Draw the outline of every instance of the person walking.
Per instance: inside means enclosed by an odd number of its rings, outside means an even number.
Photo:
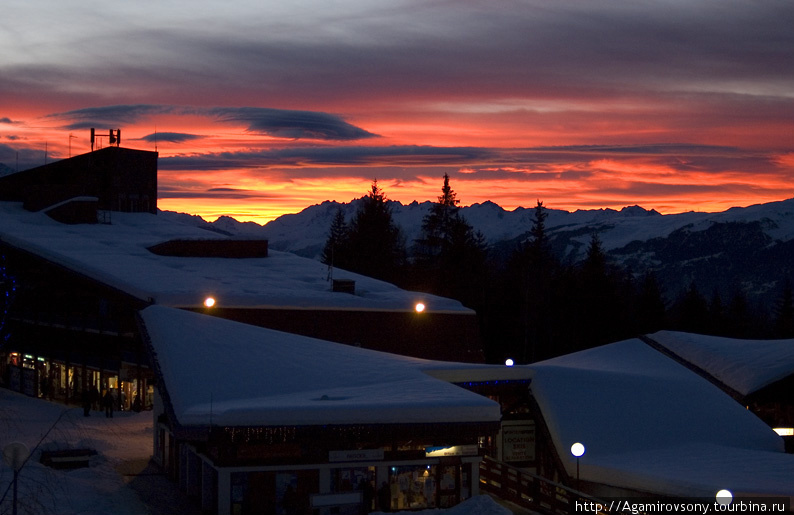
[[[106,418],[113,418],[113,407],[114,401],[113,396],[109,388],[102,398],[102,404],[105,410]]]

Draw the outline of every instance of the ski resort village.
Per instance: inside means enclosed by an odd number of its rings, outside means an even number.
[[[178,513],[158,508],[167,498],[184,499],[184,513],[318,515],[434,510],[448,514],[573,513],[596,505],[607,511],[610,499],[731,504],[769,498],[786,512],[794,507],[794,340],[744,340],[664,330],[530,363],[486,361],[478,329],[478,314],[456,300],[400,288],[392,284],[269,247],[267,240],[230,236],[157,214],[157,153],[113,146],[0,177],[0,442],[6,459],[0,469],[0,513]],[[136,486],[154,477],[162,481],[157,490]],[[613,511],[632,512],[619,502]],[[131,469],[132,456],[144,465]]]

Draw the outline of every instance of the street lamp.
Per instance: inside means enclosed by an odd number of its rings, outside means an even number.
[[[585,454],[585,446],[579,442],[575,442],[571,447],[571,452],[574,457],[576,457],[577,471],[577,491],[581,490],[580,489],[580,472],[579,461],[580,457]]]
[[[505,366],[510,367],[514,366],[514,360],[511,358],[507,358],[505,361]]]
[[[716,501],[719,505],[723,506],[727,506],[731,504],[733,496],[731,492],[726,489],[722,489],[716,493]]]

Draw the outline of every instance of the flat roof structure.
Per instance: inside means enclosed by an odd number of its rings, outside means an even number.
[[[266,240],[242,240],[150,213],[113,212],[112,223],[65,224],[52,219],[44,212],[29,212],[18,202],[0,202],[0,246],[14,256],[17,269],[26,268],[25,263],[40,260],[43,266],[71,274],[83,280],[120,293],[134,312],[146,305],[154,304],[202,312],[247,323],[343,343],[419,357],[477,362],[483,361],[476,313],[455,300],[402,289],[389,283],[336,268],[331,281],[328,267],[320,262],[288,253],[268,250]],[[38,309],[36,299],[28,299],[27,311]],[[345,291],[336,290],[334,281],[347,283]],[[58,301],[47,310],[59,312]],[[50,297],[42,290],[36,297]],[[415,307],[420,303],[424,307],[420,313]],[[204,303],[212,298],[212,307]]]
[[[180,308],[203,308],[206,296],[214,296],[217,307],[274,308],[318,308],[413,312],[418,301],[425,303],[425,313],[442,312],[468,314],[475,313],[454,300],[400,289],[392,284],[336,269],[335,278],[356,280],[355,295],[331,292],[327,267],[320,262],[283,252],[270,251],[267,258],[181,257],[155,254],[147,248],[173,240],[231,240],[228,236],[171,221],[151,213],[113,213],[112,224],[87,224],[67,225],[54,221],[41,212],[33,213],[24,210],[20,203],[0,202],[0,241],[31,253],[86,276],[92,277],[144,301]]]
[[[647,336],[651,341],[660,345],[678,357],[696,366],[745,397],[763,388],[794,374],[794,341],[789,339],[777,340],[751,340],[701,335],[672,331],[661,331]]]
[[[736,496],[775,496],[794,497],[794,455],[784,453],[784,442],[770,427],[712,383],[638,339],[631,339],[559,357],[531,365],[533,373],[531,391],[539,406],[568,477],[576,477],[577,461],[568,450],[575,441],[585,444],[586,452],[579,462],[581,480],[591,485],[587,491],[597,496],[628,492],[670,496],[713,498],[717,491],[728,488]]]
[[[498,377],[521,374],[498,366],[440,362],[402,356],[324,341],[161,306],[151,306],[140,313],[177,421],[181,425],[207,426],[210,422],[222,426],[280,426],[346,424],[409,424],[482,422],[499,423],[501,416],[499,403],[438,378],[465,376],[467,370],[482,377],[483,372]]]

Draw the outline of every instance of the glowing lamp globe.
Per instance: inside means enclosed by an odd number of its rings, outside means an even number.
[[[421,313],[425,310],[426,306],[422,303],[420,302],[415,305],[415,310],[417,313]]]
[[[582,443],[576,442],[578,443],[574,443],[571,447],[571,451],[572,455],[578,458],[585,454],[585,447]]]
[[[732,501],[733,496],[731,492],[727,489],[723,489],[718,491],[716,495],[716,502],[722,506],[728,506]]]
[[[204,301],[204,306],[208,308],[214,307],[213,306],[216,304],[216,300],[212,297],[207,297]]]
[[[514,364],[514,360],[510,358],[507,358],[505,361],[505,365],[508,367],[512,367]]]

